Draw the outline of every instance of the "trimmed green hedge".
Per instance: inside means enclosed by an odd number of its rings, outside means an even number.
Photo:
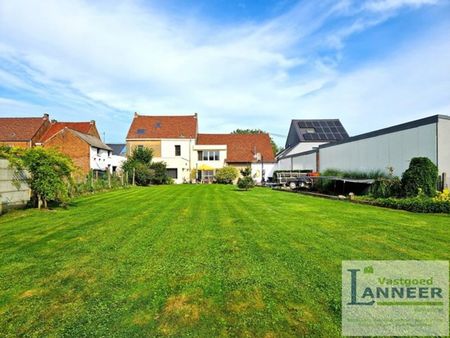
[[[419,213],[450,213],[450,201],[445,201],[437,200],[432,198],[424,197],[402,198],[375,198],[375,199],[367,197],[357,197],[355,201],[360,201],[372,205],[394,209],[404,210]]]

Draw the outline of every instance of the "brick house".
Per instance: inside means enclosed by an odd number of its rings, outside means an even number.
[[[13,147],[30,148],[39,143],[43,135],[48,129],[50,125],[49,115],[44,113],[43,117],[8,118],[0,118],[0,145],[12,146]]]
[[[21,118],[0,118],[0,145],[28,148],[39,146],[56,149],[70,157],[73,161],[80,169],[80,174],[84,176],[91,170],[100,171],[112,170],[111,161],[112,149],[101,141],[99,133],[96,127],[95,121],[85,122],[66,122],[50,121],[48,113],[43,116],[38,118],[33,117]]]
[[[40,143],[43,147],[56,149],[70,157],[73,161],[80,169],[82,175],[88,174],[91,170],[96,171],[103,171],[112,170],[111,163],[112,149],[101,141],[99,134],[94,121],[86,122],[62,122],[52,121],[50,126],[47,131],[43,136]]]
[[[137,147],[147,147],[153,149],[154,161],[161,161],[166,163],[168,173],[176,183],[189,182],[194,171],[200,181],[210,181],[214,176],[216,170],[225,166],[233,166],[239,169],[251,166],[253,175],[257,182],[261,180],[262,169],[264,169],[266,179],[271,172],[275,161],[269,135],[264,133],[247,135],[237,134],[199,134],[197,114],[182,116],[146,116],[135,113],[127,137],[127,150],[129,155]]]

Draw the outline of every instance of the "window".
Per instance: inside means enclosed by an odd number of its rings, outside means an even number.
[[[204,182],[212,182],[214,179],[214,171],[212,170],[202,170],[201,173],[201,181]]]
[[[175,145],[175,156],[181,156],[181,146],[179,145]]]
[[[145,133],[146,129],[137,129],[137,134],[140,135],[146,134]]]
[[[140,150],[144,148],[144,146],[142,145],[138,145],[137,148],[138,149]]]
[[[112,156],[111,155],[111,151],[108,151],[108,157]]]
[[[207,150],[203,151],[198,151],[198,160],[201,161],[218,161],[220,158],[219,151],[210,150]]]
[[[97,156],[101,156],[100,155],[101,150],[98,148],[97,149]]]
[[[176,168],[167,168],[166,171],[167,175],[172,178],[175,179],[179,178],[178,177],[178,169]]]

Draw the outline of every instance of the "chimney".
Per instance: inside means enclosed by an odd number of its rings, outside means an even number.
[[[56,119],[52,119],[51,122],[52,123],[57,123],[57,120]]]
[[[194,113],[194,118],[196,118],[197,120],[198,114],[196,113]]]
[[[138,117],[139,116],[137,111],[136,113],[135,111],[134,116],[134,117]]]
[[[48,120],[49,118],[49,114],[48,113],[44,113],[43,118],[44,120]]]
[[[95,120],[91,120],[90,123],[91,125],[95,125]]]

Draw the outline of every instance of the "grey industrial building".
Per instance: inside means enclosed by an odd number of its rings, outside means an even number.
[[[327,169],[352,170],[366,171],[377,170],[388,171],[388,168],[392,168],[395,175],[400,176],[408,168],[410,160],[414,157],[427,157],[437,165],[440,173],[444,178],[444,185],[450,187],[450,117],[445,115],[436,115],[378,130],[351,137],[342,137],[342,139],[320,144],[308,149],[303,144],[305,151],[292,153],[288,151],[277,155],[277,170],[302,170],[323,171]],[[290,149],[299,148],[299,145],[289,144]],[[315,132],[313,127],[308,130],[309,134]],[[299,120],[292,120],[291,129],[293,124],[298,123]],[[298,143],[303,142],[299,139]]]

